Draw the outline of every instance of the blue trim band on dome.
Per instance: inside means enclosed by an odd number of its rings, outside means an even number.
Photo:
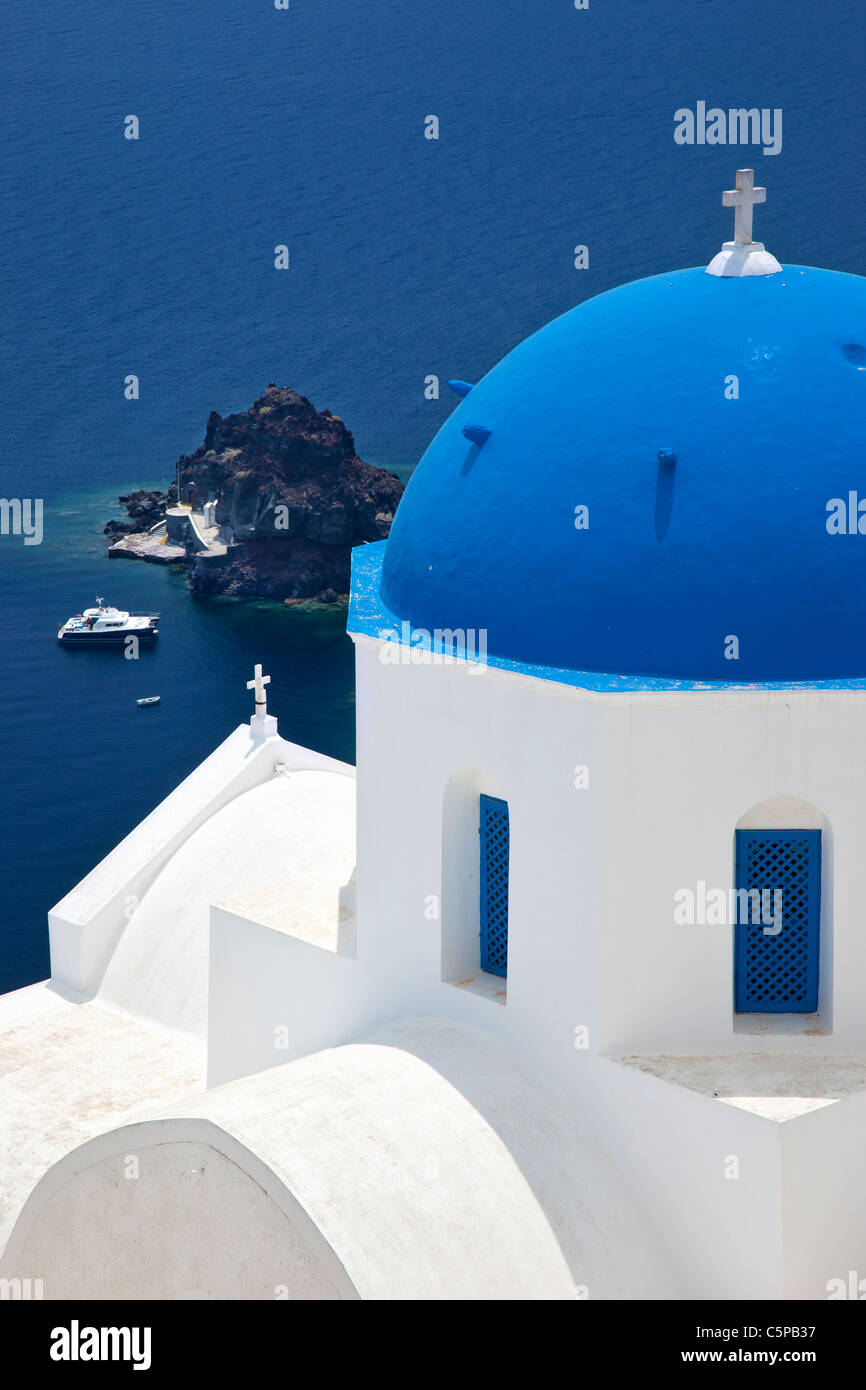
[[[866,677],[832,680],[764,682],[730,682],[634,676],[553,668],[510,660],[487,654],[485,664],[495,669],[602,693],[669,692],[683,691],[826,690],[866,690]],[[347,621],[347,632],[382,640],[392,640],[410,649],[414,644],[403,641],[404,623],[386,604],[380,592],[381,573],[388,541],[380,541],[353,548],[350,603]],[[421,628],[412,628],[413,632],[422,632]],[[434,642],[433,651],[441,649]]]

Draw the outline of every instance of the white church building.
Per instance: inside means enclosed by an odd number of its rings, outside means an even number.
[[[374,1299],[827,1299],[866,1268],[866,791],[866,487],[866,278],[779,262],[751,238],[752,204],[765,196],[743,170],[724,202],[736,208],[735,238],[708,265],[630,283],[583,303],[519,345],[478,384],[452,383],[461,400],[414,472],[388,540],[355,551],[349,626],[357,657],[357,768],[304,749],[279,732],[259,667],[252,684],[256,711],[49,914],[52,978],[0,998],[0,1277],[41,1282],[45,1298]]]

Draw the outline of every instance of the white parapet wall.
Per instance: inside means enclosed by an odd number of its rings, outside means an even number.
[[[282,795],[271,803],[272,833],[281,846],[278,861],[261,870],[255,889],[244,893],[238,883],[230,894],[214,900],[210,911],[208,1007],[208,1083],[211,1087],[352,1037],[369,1015],[363,1004],[358,964],[355,907],[355,777],[310,770],[278,778]]]
[[[370,1017],[369,995],[356,959],[349,953],[333,950],[220,907],[211,908],[207,1085],[212,1088],[355,1037]]]

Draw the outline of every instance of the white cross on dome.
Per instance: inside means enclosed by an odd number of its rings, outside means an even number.
[[[736,189],[724,191],[722,195],[723,206],[735,207],[735,225],[734,242],[741,245],[748,245],[752,243],[752,226],[754,204],[766,202],[766,187],[754,188],[754,171],[749,168],[736,171]]]
[[[707,268],[707,273],[719,277],[735,277],[776,274],[783,268],[773,255],[766,251],[763,243],[752,240],[754,205],[766,201],[766,187],[754,187],[754,169],[736,170],[735,188],[724,191],[722,195],[722,205],[735,208],[734,240],[726,242]]]

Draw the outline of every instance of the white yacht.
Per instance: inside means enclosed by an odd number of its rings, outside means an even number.
[[[104,598],[98,597],[96,607],[87,609],[67,620],[58,631],[58,640],[65,645],[104,645],[123,642],[130,636],[134,636],[141,642],[152,642],[158,635],[158,614],[136,615],[107,605]]]

